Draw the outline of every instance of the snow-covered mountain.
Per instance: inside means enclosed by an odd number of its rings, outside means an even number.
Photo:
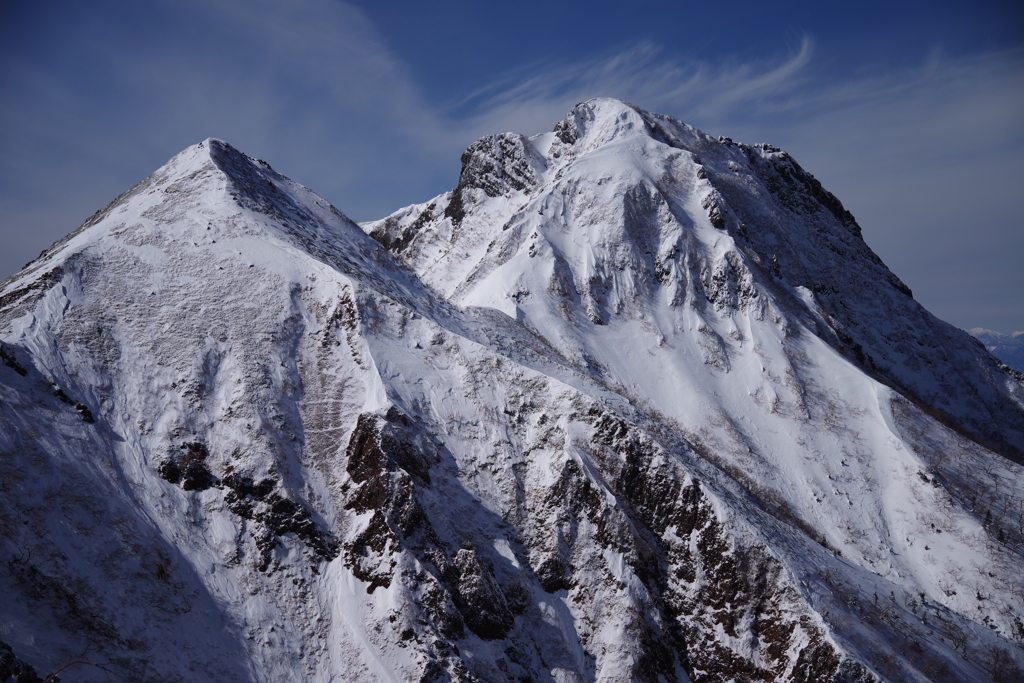
[[[18,668],[78,680],[357,681],[1010,681],[1024,663],[1024,383],[968,335],[930,316],[865,244],[853,216],[786,154],[767,145],[742,146],[615,100],[593,100],[577,106],[550,134],[485,137],[467,149],[457,189],[360,228],[316,195],[216,139],[188,148],[0,287],[0,452],[2,460],[0,678]]]
[[[969,333],[983,343],[988,351],[1005,363],[1011,368],[1020,372],[1024,372],[1024,331],[1019,331],[1008,334],[1004,334],[983,328],[972,328]]]

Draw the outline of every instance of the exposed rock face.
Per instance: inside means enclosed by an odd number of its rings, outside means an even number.
[[[469,147],[461,157],[462,166],[458,189],[477,188],[483,190],[487,197],[496,197],[512,191],[521,192],[529,190],[537,184],[538,174],[535,168],[542,171],[546,164],[543,158],[536,154],[528,139],[521,135],[511,134],[502,134],[482,138]]]
[[[964,334],[931,317],[867,247],[851,214],[783,151],[713,139],[679,122],[612,99],[581,103],[548,135],[491,135],[468,148],[456,190],[360,228],[311,192],[216,139],[188,148],[0,288],[0,575],[11,596],[1,606],[0,675],[45,675],[74,660],[74,680],[219,680],[272,681],[968,681],[1013,680],[1024,660],[1021,596],[1024,385]]]

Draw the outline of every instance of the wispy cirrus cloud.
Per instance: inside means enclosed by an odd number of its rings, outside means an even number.
[[[601,59],[536,69],[475,93],[459,106],[476,108],[471,123],[475,129],[532,131],[547,130],[577,101],[600,95],[621,97],[648,109],[675,116],[709,132],[751,142],[769,141],[788,150],[846,204],[859,219],[869,243],[937,315],[966,328],[983,323],[1002,330],[1024,329],[1024,224],[1024,201],[1019,190],[1024,180],[1024,49],[953,57],[935,49],[917,64],[893,69],[883,65],[844,77],[814,60],[813,40],[805,38],[797,49],[774,61],[683,62],[654,45],[644,44]]]
[[[548,127],[577,102],[597,96],[607,96],[626,99],[651,110],[669,110],[708,119],[724,115],[737,107],[794,92],[806,81],[804,72],[813,57],[813,39],[804,37],[795,51],[777,60],[733,61],[716,64],[704,61],[684,61],[675,58],[660,46],[645,42],[604,58],[523,69],[471,94],[456,105],[460,109],[470,108],[478,113],[471,120],[475,126],[497,129],[517,123],[528,123],[539,130]]]
[[[1019,188],[1024,182],[1018,161],[1024,148],[1024,54],[1020,51],[965,56],[923,55],[918,66],[861,68],[853,77],[819,54],[811,35],[760,58],[685,59],[665,46],[646,41],[595,57],[519,66],[457,101],[445,102],[422,88],[367,15],[351,4],[326,0],[218,0],[161,0],[137,5],[99,0],[90,4],[64,2],[59,13],[43,16],[43,5],[22,5],[18,12],[39,13],[22,22],[8,10],[0,74],[0,220],[5,245],[0,271],[8,273],[182,148],[209,136],[221,137],[317,190],[357,220],[376,218],[406,204],[423,200],[455,184],[460,152],[479,135],[510,130],[530,134],[551,129],[575,103],[596,96],[618,97],[738,140],[771,142],[787,149],[858,215],[871,245],[941,315],[963,325],[1024,329],[1022,257]],[[967,320],[982,298],[991,302],[992,318]]]
[[[358,217],[367,218],[392,209],[400,196],[412,198],[435,190],[429,178],[434,160],[455,153],[447,168],[457,177],[459,137],[457,128],[432,115],[428,101],[363,12],[350,4],[328,0],[296,0],[286,3],[263,0],[160,0],[138,5],[110,0],[91,3],[62,3],[55,14],[36,4],[3,13],[6,24],[0,67],[0,223],[6,247],[0,255],[0,268],[5,276],[181,149],[211,136],[222,138],[306,183]]]

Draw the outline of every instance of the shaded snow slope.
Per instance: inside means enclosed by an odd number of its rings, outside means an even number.
[[[988,680],[995,666],[1012,673],[1024,633],[1020,564],[1022,467],[986,449],[1018,447],[1019,383],[917,306],[860,240],[851,217],[781,153],[759,147],[760,176],[744,148],[713,141],[679,123],[605,99],[581,105],[549,135],[488,137],[468,149],[457,190],[368,227],[376,241],[317,196],[216,139],[187,149],[0,287],[1,575],[11,597],[0,605],[0,638],[15,658],[44,675],[74,660],[66,679],[293,681],[545,681]],[[836,264],[830,244],[858,256],[830,293],[815,291],[813,275]],[[722,178],[727,172],[764,191],[761,204]],[[955,376],[972,391],[932,401]],[[797,186],[766,190],[784,166]],[[909,332],[881,325],[910,311]],[[916,344],[918,329],[933,330],[932,346]]]

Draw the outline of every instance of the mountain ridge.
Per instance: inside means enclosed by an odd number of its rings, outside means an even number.
[[[988,351],[998,358],[1015,371],[1024,373],[1024,331],[1020,331],[1004,334],[982,328],[973,328],[967,332],[983,343]]]
[[[1019,390],[1010,390],[1015,411],[983,420],[1013,425],[1013,439],[981,435],[981,423],[960,413],[942,417],[955,407],[945,399],[975,382],[941,357],[941,340],[959,335],[955,345],[971,352],[961,361],[986,376],[986,383],[1001,381],[1006,388],[1017,386],[988,355],[974,353],[963,332],[936,319],[915,303],[900,300],[913,295],[863,242],[855,220],[830,193],[782,151],[768,145],[749,147],[724,138],[717,140],[669,118],[639,112],[631,105],[596,99],[580,105],[549,134],[534,137],[538,145],[547,146],[548,181],[557,187],[566,159],[577,157],[597,168],[587,173],[604,174],[594,156],[605,145],[625,142],[627,160],[637,146],[677,148],[689,157],[671,178],[687,173],[695,187],[704,186],[690,211],[678,211],[684,226],[692,214],[736,243],[729,252],[743,260],[740,269],[754,275],[762,287],[771,289],[777,300],[788,300],[812,316],[814,332],[861,366],[947,421],[1020,463],[1024,453],[1024,427]],[[429,282],[435,270],[440,280],[458,284],[464,290],[479,274],[466,274],[467,265],[454,258],[458,271],[442,271],[446,258],[431,258],[431,265],[418,268],[420,257],[410,228],[427,225],[427,209],[410,221],[407,209],[388,218],[363,225],[371,235],[388,244]],[[828,301],[837,288],[827,280],[853,270],[855,287],[888,299],[917,345],[923,348],[893,354],[890,343],[873,330],[893,329],[892,321],[865,319],[867,306],[847,306],[851,293],[840,306]],[[426,205],[466,204],[466,193],[480,192],[467,177],[488,165],[478,158],[483,147],[474,144],[463,158],[464,168],[454,195],[444,194]],[[632,173],[646,179],[631,189],[673,212],[672,188],[656,186],[665,169],[642,169],[634,163]],[[708,286],[716,280],[736,286],[733,262],[702,265],[710,282],[692,283],[691,289],[703,289],[712,296],[737,296]],[[606,280],[606,273],[573,272],[574,283],[592,320],[600,317],[589,279]],[[914,369],[939,362],[952,376],[939,387],[918,387]],[[453,223],[447,207],[432,216],[432,244],[455,233],[445,223]],[[669,253],[678,256],[681,244],[663,243],[665,251],[641,267],[662,277]],[[788,240],[780,222],[800,225],[793,218],[807,218],[808,229]],[[485,191],[480,210],[487,212],[505,202]],[[640,248],[634,247],[631,254],[609,256],[640,267]],[[483,213],[480,242],[491,220],[504,223],[508,212],[497,217]],[[509,304],[490,297],[488,304],[509,312]],[[603,239],[619,245],[628,235],[620,233]],[[673,156],[654,150],[649,155],[670,162]],[[441,290],[469,303],[468,299],[436,282]],[[506,241],[502,257],[520,249]],[[803,262],[809,257],[816,260],[810,272]],[[610,110],[595,124],[601,106]],[[524,186],[509,193],[509,197],[523,195]],[[773,200],[766,212],[761,198]],[[892,289],[878,290],[879,281]],[[475,241],[465,249],[480,249]],[[616,224],[627,225],[624,214]],[[401,245],[392,240],[400,232]]]
[[[742,147],[615,100],[579,104],[550,134],[490,136],[468,148],[456,190],[360,228],[319,197],[219,140],[208,140],[185,151],[0,287],[0,418],[6,509],[0,517],[4,581],[16,596],[2,612],[5,645],[39,671],[53,671],[85,648],[127,680],[188,680],[200,666],[226,680],[638,680],[978,680],[1021,664],[1020,557],[1024,533],[1014,515],[1023,468],[937,422],[897,390],[866,373],[854,343],[887,374],[899,359],[949,366],[960,358],[980,397],[958,419],[994,426],[1003,443],[1016,444],[1015,423],[990,418],[1021,411],[1013,381],[976,346],[933,322],[862,242],[854,218],[779,149]],[[879,282],[851,293],[850,278],[815,276],[849,255]],[[893,327],[840,334],[877,324],[862,302],[918,316],[901,337]],[[81,668],[82,680],[101,680],[104,671]]]

